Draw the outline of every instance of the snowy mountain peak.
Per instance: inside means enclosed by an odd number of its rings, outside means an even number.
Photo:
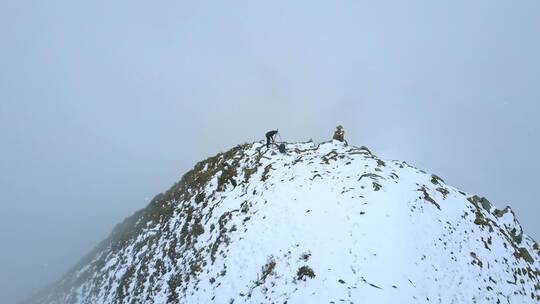
[[[438,176],[425,173],[403,162],[381,160],[364,147],[347,146],[337,140],[316,145],[310,142],[286,144],[287,154],[266,148],[263,143],[243,144],[199,163],[169,190],[155,197],[145,209],[139,211],[117,226],[109,237],[55,285],[32,298],[28,303],[535,303],[540,302],[540,252],[538,244],[525,234],[510,207],[499,211],[485,198],[468,195],[448,185]]]

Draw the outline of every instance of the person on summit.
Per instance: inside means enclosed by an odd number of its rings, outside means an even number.
[[[269,147],[271,143],[275,143],[275,137],[278,133],[278,130],[271,130],[266,133],[266,138],[267,142],[266,145],[267,149]]]

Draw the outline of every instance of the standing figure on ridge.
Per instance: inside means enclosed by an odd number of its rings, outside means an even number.
[[[269,147],[271,143],[275,143],[275,137],[278,133],[278,130],[273,130],[266,133],[266,138],[267,142],[266,145],[267,149]]]

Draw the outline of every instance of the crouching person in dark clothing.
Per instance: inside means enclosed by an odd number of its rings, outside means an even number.
[[[266,133],[266,138],[267,142],[266,145],[267,149],[269,147],[271,143],[275,143],[275,137],[278,133],[278,130],[273,130]]]

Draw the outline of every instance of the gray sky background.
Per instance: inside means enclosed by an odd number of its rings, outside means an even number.
[[[14,303],[62,274],[109,233],[115,224],[147,204],[148,200],[171,185],[196,162],[239,143],[261,139],[266,130],[278,127],[284,140],[329,139],[336,124],[343,124],[350,144],[367,146],[384,159],[401,159],[442,177],[457,188],[488,197],[499,208],[511,204],[529,235],[540,238],[538,189],[540,185],[540,128],[537,120],[540,113],[540,1],[267,1],[191,1],[52,1],[2,0],[0,4],[0,303]]]

